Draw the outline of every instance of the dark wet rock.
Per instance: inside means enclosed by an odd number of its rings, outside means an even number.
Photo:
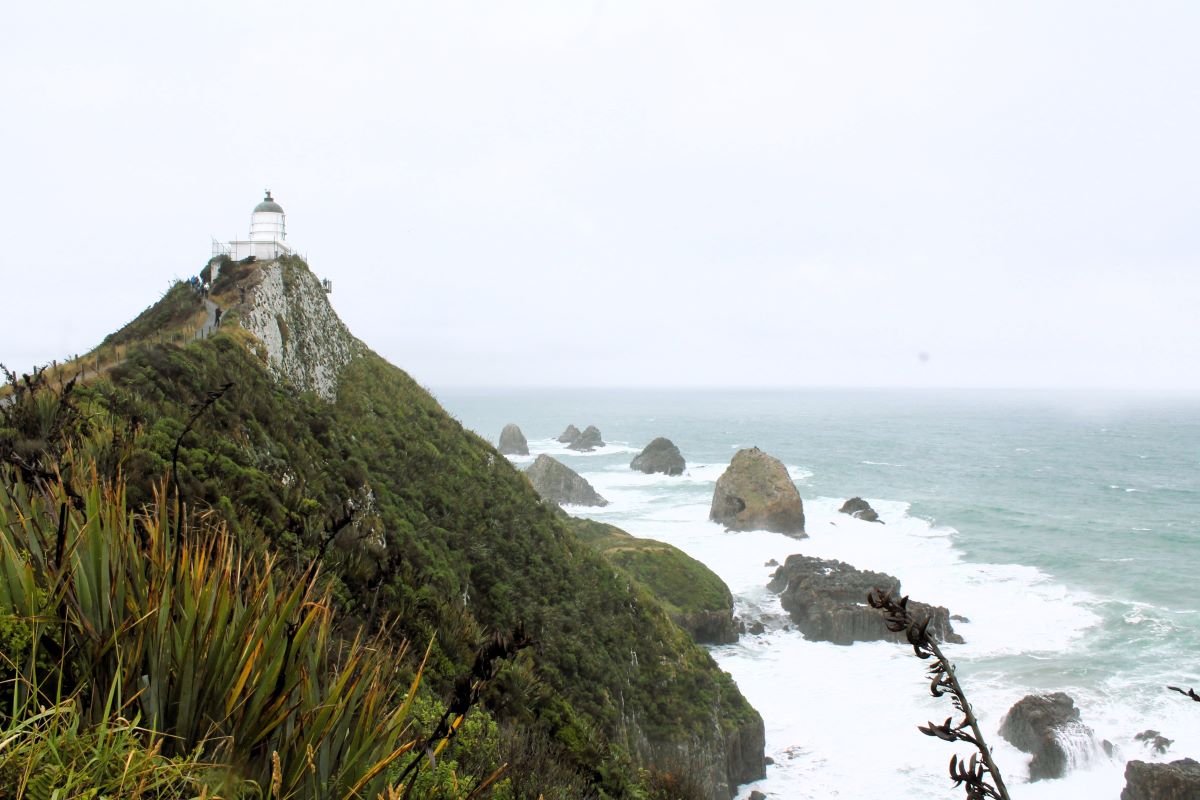
[[[709,611],[672,615],[672,620],[690,634],[697,643],[718,645],[738,642],[740,632],[730,610],[713,610]]]
[[[762,792],[758,790],[752,790],[748,800],[767,800],[767,795]]]
[[[589,452],[605,445],[601,437],[600,431],[593,425],[589,425],[587,428],[566,445],[570,449],[585,452]]]
[[[1125,771],[1126,784],[1120,796],[1120,800],[1195,800],[1200,797],[1200,763],[1190,758],[1186,758],[1168,763],[1150,763],[1134,760],[1127,763]]]
[[[538,456],[532,465],[526,470],[526,474],[536,491],[543,499],[560,505],[603,506],[607,505],[607,501],[597,493],[587,481],[568,467],[555,459],[544,454]]]
[[[566,444],[570,443],[580,436],[580,430],[571,423],[557,438],[558,442]]]
[[[717,481],[710,510],[710,519],[723,524],[730,531],[766,530],[804,538],[805,517],[801,498],[783,463],[756,447],[739,451],[734,457],[730,465]]]
[[[956,614],[952,614],[950,618],[953,622],[969,623],[970,619],[962,615]]]
[[[870,506],[868,502],[859,497],[854,497],[847,500],[839,509],[840,513],[844,513],[852,516],[856,518],[871,522],[882,522],[879,518],[877,512]]]
[[[1142,743],[1158,754],[1165,754],[1174,740],[1166,738],[1156,730],[1148,729],[1134,736],[1134,739]]]
[[[1029,768],[1030,781],[1059,778],[1065,774],[1068,766],[1068,753],[1063,741],[1081,736],[1091,739],[1091,729],[1084,725],[1072,698],[1063,691],[1044,695],[1028,695],[1015,704],[1001,721],[1000,734],[1018,749],[1033,755]]]
[[[528,455],[529,451],[526,438],[518,426],[514,424],[508,424],[503,429],[499,438],[498,449],[501,454],[510,455]]]
[[[893,633],[887,630],[882,612],[869,607],[865,601],[872,589],[882,589],[897,597],[901,596],[899,579],[883,573],[861,570],[843,562],[798,555],[790,555],[773,575],[768,587],[781,595],[781,603],[805,638],[847,645],[860,641],[905,641],[905,633]],[[930,618],[929,632],[935,639],[962,644],[963,638],[954,632],[946,608],[910,600],[907,607],[916,619]]]
[[[686,465],[685,460],[676,446],[670,440],[659,436],[649,443],[639,455],[632,460],[630,467],[635,470],[648,474],[661,473],[671,476],[683,475]]]
[[[749,633],[753,635],[762,635],[765,631],[765,627],[764,623],[758,620],[754,620],[749,627]]]

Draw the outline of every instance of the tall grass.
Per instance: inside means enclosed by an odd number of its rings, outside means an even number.
[[[10,741],[28,741],[42,731],[85,725],[98,747],[116,736],[139,736],[147,759],[198,759],[227,765],[277,798],[375,797],[386,789],[388,767],[415,745],[405,722],[419,679],[402,683],[395,672],[405,653],[388,645],[384,634],[341,641],[333,635],[329,596],[319,588],[315,568],[297,577],[279,569],[271,558],[247,558],[224,525],[205,515],[185,515],[176,528],[160,486],[157,501],[141,512],[127,512],[122,482],[104,482],[94,472],[71,491],[59,480],[30,485],[6,470],[0,502],[0,621],[25,628],[27,647],[1,661],[12,699],[3,721]]]

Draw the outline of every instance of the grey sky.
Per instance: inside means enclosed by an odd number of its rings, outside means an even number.
[[[206,261],[210,238],[244,238],[251,208],[269,187],[288,214],[289,239],[335,287],[333,303],[357,336],[426,385],[690,385],[1083,386],[1200,390],[1197,246],[1200,126],[1200,7],[1192,3],[566,3],[323,4],[23,3],[0,11],[0,151],[5,155],[0,200],[0,292],[6,317],[0,359],[19,368],[88,349]]]

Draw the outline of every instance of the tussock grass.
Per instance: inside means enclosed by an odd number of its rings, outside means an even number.
[[[9,476],[0,499],[0,618],[8,628],[23,628],[25,648],[0,660],[11,702],[0,727],[0,772],[25,787],[15,796],[36,798],[42,782],[91,781],[94,789],[130,776],[112,774],[112,765],[125,763],[139,771],[137,796],[178,796],[202,761],[224,765],[277,798],[374,797],[387,789],[387,768],[415,745],[406,721],[419,681],[399,682],[396,672],[405,655],[386,644],[386,631],[340,643],[332,635],[330,599],[319,587],[315,568],[300,576],[285,574],[270,558],[246,559],[224,525],[208,515],[184,515],[177,532],[161,486],[156,502],[137,514],[126,511],[123,483],[104,482],[94,474],[73,497],[60,480],[35,487]]]

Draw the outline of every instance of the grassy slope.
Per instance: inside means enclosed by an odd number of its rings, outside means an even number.
[[[610,562],[624,570],[646,586],[664,605],[673,616],[716,611],[729,611],[732,607],[732,596],[724,582],[703,564],[673,546],[653,540],[635,537],[613,526],[589,520],[572,520],[572,528],[580,538],[595,547]]]
[[[758,716],[712,660],[669,620],[662,604],[603,561],[538,500],[526,480],[487,444],[451,418],[404,373],[371,354],[357,361],[344,374],[335,406],[276,385],[239,336],[220,335],[186,347],[156,346],[134,352],[111,376],[86,390],[123,425],[140,427],[125,463],[133,501],[169,465],[170,449],[193,406],[212,389],[231,381],[235,385],[189,433],[181,454],[180,481],[186,497],[206,503],[236,526],[250,519],[266,534],[252,546],[281,552],[300,566],[320,552],[327,526],[352,504],[357,508],[355,524],[345,530],[325,556],[341,605],[351,618],[366,619],[385,614],[396,619],[400,630],[418,641],[437,633],[434,673],[447,686],[469,661],[471,639],[482,630],[506,628],[521,620],[541,642],[532,660],[511,670],[494,701],[502,716],[549,732],[616,794],[625,792],[621,753],[636,744],[627,724],[636,717],[639,731],[653,741],[682,741],[691,736],[711,736],[715,724],[727,730]]]

